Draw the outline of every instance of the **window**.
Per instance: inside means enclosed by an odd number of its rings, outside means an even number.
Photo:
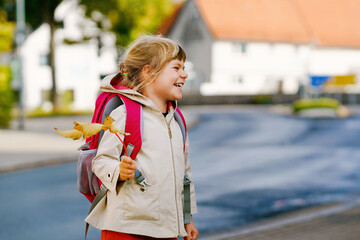
[[[240,84],[244,82],[242,81],[244,81],[242,76],[240,75],[234,75],[232,79],[234,84]]]
[[[240,53],[240,52],[242,53],[246,53],[247,49],[247,44],[243,42],[234,42],[233,44],[233,48],[235,52]]]
[[[50,102],[51,100],[51,90],[42,90],[41,93],[41,101],[42,103],[46,102]]]
[[[40,57],[40,64],[41,66],[45,66],[49,65],[50,59],[48,58],[50,58],[49,54],[41,54]]]
[[[61,103],[65,106],[68,106],[72,104],[74,100],[74,91],[71,89],[67,90],[66,90],[60,95],[61,99]]]

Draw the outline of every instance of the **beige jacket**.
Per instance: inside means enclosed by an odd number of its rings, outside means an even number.
[[[135,160],[138,168],[150,184],[145,192],[140,191],[141,186],[136,183],[134,179],[123,182],[118,182],[119,170],[119,159],[123,146],[117,137],[108,131],[105,132],[98,148],[97,156],[93,160],[93,171],[109,190],[107,194],[94,209],[85,221],[96,228],[132,234],[144,235],[159,238],[167,238],[181,236],[186,236],[183,219],[183,184],[184,172],[186,171],[191,179],[191,171],[188,157],[189,147],[189,142],[186,138],[185,152],[183,148],[183,137],[179,126],[174,117],[175,108],[171,108],[166,119],[149,98],[131,90],[116,90],[109,84],[114,74],[102,80],[101,89],[105,91],[118,92],[143,105],[143,113],[144,125],[142,146]],[[110,115],[115,120],[114,124],[119,128],[125,129],[126,108],[122,105],[114,110]],[[191,213],[195,214],[197,210],[193,183],[191,183]]]

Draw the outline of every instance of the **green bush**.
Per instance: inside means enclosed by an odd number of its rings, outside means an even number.
[[[273,99],[273,96],[269,95],[257,95],[252,98],[252,103],[257,104],[268,104],[272,103]]]
[[[0,66],[0,128],[5,128],[9,127],[11,120],[11,113],[13,105],[13,91],[11,87],[11,70],[9,66],[1,65]]]
[[[58,109],[56,112],[52,111],[48,112],[39,107],[31,111],[26,113],[26,117],[29,118],[49,117],[67,116],[76,115],[91,115],[93,112],[89,110],[90,111],[75,111],[65,108]]]
[[[318,99],[302,99],[298,100],[293,103],[293,110],[294,112],[298,112],[305,109],[320,108],[327,108],[336,109],[341,106],[341,104],[338,100],[330,98],[320,98]]]

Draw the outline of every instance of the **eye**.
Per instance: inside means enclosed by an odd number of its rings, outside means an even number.
[[[179,70],[179,67],[175,66],[174,69]]]

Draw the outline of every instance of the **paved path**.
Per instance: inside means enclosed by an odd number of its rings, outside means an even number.
[[[343,203],[334,203],[310,208],[303,210],[285,214],[244,226],[244,227],[230,229],[226,232],[214,233],[210,233],[200,236],[199,239],[214,240],[356,240],[360,239],[360,197],[358,196],[354,201]]]

